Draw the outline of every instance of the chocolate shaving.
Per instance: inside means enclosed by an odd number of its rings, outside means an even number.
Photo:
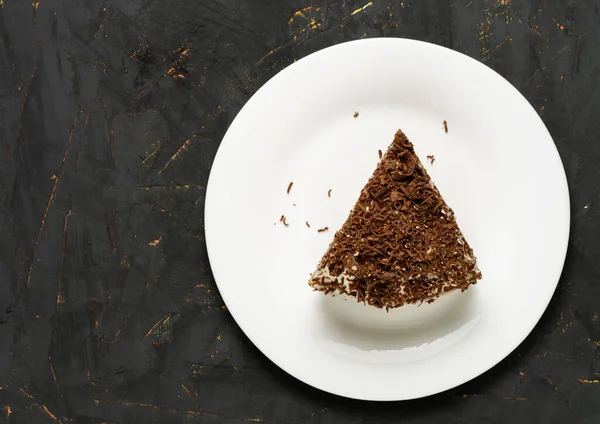
[[[434,155],[427,155],[427,158],[430,162],[432,166],[433,164],[435,160],[435,159]]]
[[[306,221],[306,225],[308,228],[312,228],[311,227],[308,221]]]
[[[445,121],[444,119],[443,124],[445,132],[446,133],[448,133],[448,127],[446,119]]]
[[[353,116],[355,118],[357,118],[359,116],[359,112],[355,112]]]
[[[328,191],[328,196],[330,199],[331,195],[332,190],[330,188]]]
[[[280,220],[280,222],[281,222],[286,226],[290,225],[287,223],[287,219],[283,214]]]
[[[323,227],[325,228],[318,229],[318,231],[319,233],[324,232],[329,230],[329,228],[327,227]]]
[[[373,195],[374,198],[378,199],[382,199],[384,195],[388,192],[389,189],[385,186],[381,186]]]
[[[294,183],[292,182],[290,182],[287,189],[287,194],[289,195],[291,190]]]
[[[482,278],[474,254],[457,225],[453,212],[444,201],[416,154],[411,143],[402,131],[398,131],[390,148],[363,189],[349,217],[336,235],[309,282],[314,289],[328,293],[344,293],[370,305],[380,308],[395,308],[408,303],[415,304],[432,301],[445,292],[456,290],[463,291]]]
[[[381,160],[383,156],[383,154],[381,150],[378,150],[379,159]]]
[[[283,222],[283,221],[285,218],[284,214],[283,216],[282,214],[279,221],[282,222]]]

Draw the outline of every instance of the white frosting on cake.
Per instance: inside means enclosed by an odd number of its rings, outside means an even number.
[[[349,282],[355,278],[352,274],[351,276],[346,269],[339,275],[336,276],[331,274],[329,268],[326,266],[316,270],[311,276],[311,280],[312,280],[314,284],[325,283],[331,283],[342,284],[347,292],[349,290]]]

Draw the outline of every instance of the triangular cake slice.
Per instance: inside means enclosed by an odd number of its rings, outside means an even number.
[[[358,200],[345,223],[335,235],[333,240],[310,279],[309,284],[316,290],[329,294],[339,293],[354,297],[359,301],[380,308],[394,308],[413,303],[431,302],[444,293],[455,290],[463,291],[482,278],[473,251],[457,225],[452,209],[448,207],[417,156],[411,143],[403,132],[399,130],[390,146],[362,191]]]

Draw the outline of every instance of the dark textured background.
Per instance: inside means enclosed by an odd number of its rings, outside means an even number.
[[[277,0],[0,0],[0,423],[184,423],[293,422],[312,423],[437,422],[600,423],[600,204],[600,123],[600,14],[598,1],[422,0],[390,1]],[[480,60],[508,79],[534,106],[550,130],[567,170],[572,204],[572,230],[567,262],[556,294],[537,328],[515,352],[488,373],[456,389],[424,400],[383,404],[345,400],[307,387],[274,366],[240,332],[218,294],[208,264],[203,231],[203,203],[209,168],[222,136],[244,103],[262,84],[293,61],[332,44],[362,37],[411,37],[446,46]]]

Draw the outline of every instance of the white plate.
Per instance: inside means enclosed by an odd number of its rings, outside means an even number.
[[[370,39],[337,45],[308,56],[282,71],[255,94],[232,123],[215,157],[206,198],[206,238],[211,265],[218,287],[232,315],[249,338],[270,359],[289,374],[317,388],[346,397],[371,400],[398,400],[422,397],[449,389],[480,375],[503,359],[523,341],[541,317],[556,287],[565,258],[569,228],[569,198],[564,170],[550,135],[532,107],[507,81],[481,63],[443,47],[406,39]],[[330,298],[311,290],[306,281],[349,212],[378,160],[378,149],[385,150],[399,127],[407,134],[448,204],[454,209],[459,224],[477,256],[484,279],[464,293],[450,294],[430,305],[401,307],[388,313],[339,298]],[[424,159],[430,153],[436,157],[434,166]],[[278,222],[281,215],[286,215],[289,228]],[[443,131],[442,120],[448,121],[449,133]],[[289,195],[285,192],[290,181],[295,182]],[[317,233],[325,225],[331,231]]]

